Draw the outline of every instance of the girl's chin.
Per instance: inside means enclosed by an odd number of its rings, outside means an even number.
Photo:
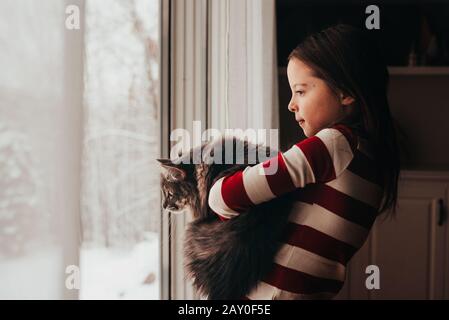
[[[313,136],[320,131],[310,127],[305,123],[307,122],[303,122],[299,124],[304,134],[307,138]]]
[[[303,132],[306,137],[309,137],[309,134],[307,128],[306,129],[304,123],[303,125],[302,123],[301,128]]]
[[[313,127],[313,128],[305,124],[304,123],[301,127],[305,136],[308,138],[309,137],[314,136],[321,130],[323,130],[319,127]],[[323,128],[324,130],[324,127]]]

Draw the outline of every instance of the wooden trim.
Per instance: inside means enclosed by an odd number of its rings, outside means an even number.
[[[170,46],[170,34],[171,0],[160,0],[159,4],[160,12],[160,28],[159,33],[160,53],[159,57],[160,73],[160,85],[159,89],[160,97],[160,105],[159,109],[160,119],[160,135],[159,140],[161,144],[160,155],[163,158],[168,158],[170,145],[169,143],[170,123]],[[171,240],[169,236],[171,233],[170,217],[165,217],[161,206],[160,219],[161,223],[160,230],[160,267],[159,271],[160,277],[160,299],[165,300],[171,299],[171,295],[170,290],[171,286],[170,267],[171,263],[170,259],[171,253]]]
[[[201,121],[201,131],[206,130],[207,120],[207,71],[208,56],[207,47],[207,0],[198,0],[194,1],[186,0],[171,1],[170,23],[171,27],[170,40],[170,120],[170,130],[181,128],[193,133],[193,121]],[[184,265],[183,243],[185,227],[190,220],[188,215],[178,215],[174,217],[170,217],[171,225],[170,260],[170,298],[175,299],[194,299],[198,298],[190,282],[186,278]]]
[[[209,113],[209,123],[211,127],[219,130],[223,130],[230,127],[228,110],[229,88],[229,80],[228,82],[229,71],[229,0],[222,0],[218,1],[210,1],[209,12],[210,21],[208,39],[209,50],[208,51],[209,69],[208,71],[209,75],[210,93],[208,97]]]
[[[429,220],[430,218],[429,224],[430,228],[429,233],[429,245],[428,254],[429,252],[428,261],[429,268],[428,273],[428,296],[427,298],[431,300],[435,299],[435,271],[436,249],[436,226],[437,222],[436,213],[437,206],[436,203],[437,199],[432,199],[430,203],[430,211]]]
[[[444,275],[443,284],[444,282],[443,295],[443,299],[449,299],[449,243],[449,219],[448,214],[449,214],[448,210],[449,204],[449,187],[447,187],[445,191],[444,203],[446,212],[446,218],[443,226],[444,228],[444,233],[443,237],[444,241],[444,252],[445,256],[444,261],[443,270],[445,270]]]
[[[70,265],[79,266],[79,246],[81,242],[81,198],[81,173],[83,126],[83,95],[84,85],[83,72],[84,60],[85,0],[75,0],[71,1],[65,0],[65,6],[76,5],[80,12],[80,30],[65,30],[64,39],[64,64],[66,68],[64,78],[64,104],[63,121],[68,124],[65,130],[65,140],[60,152],[65,155],[57,169],[58,182],[63,183],[64,188],[56,190],[55,198],[60,199],[57,204],[62,215],[61,219],[63,234],[63,253],[64,269]],[[65,281],[61,281],[61,285],[64,299],[79,299],[79,290],[71,290],[66,288]],[[65,272],[60,277],[66,277]]]
[[[408,180],[412,179],[417,180],[423,180],[442,181],[449,180],[449,171],[435,171],[407,170],[403,170],[400,172],[400,176],[399,178],[403,180]]]
[[[211,75],[211,93],[210,97],[211,115],[211,127],[220,130],[235,128],[246,129],[279,129],[278,101],[276,57],[274,24],[275,0],[266,1],[252,0],[245,1],[235,0],[210,1],[211,11],[211,39],[210,43],[211,55],[210,69]]]
[[[449,66],[399,66],[401,67],[389,66],[388,69],[390,75],[410,76],[414,75],[419,76],[449,76]]]

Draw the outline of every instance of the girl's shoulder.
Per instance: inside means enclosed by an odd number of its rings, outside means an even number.
[[[337,130],[344,136],[351,147],[351,150],[361,152],[365,155],[372,159],[376,159],[375,158],[374,148],[367,134],[361,125],[355,124],[352,125],[343,123],[337,123],[329,128]]]
[[[371,140],[365,130],[361,126],[355,125],[353,126],[344,124],[340,124],[336,126],[338,126],[344,130],[351,133],[352,139],[357,140],[357,151],[360,152],[372,160],[376,159],[376,155],[374,146]]]
[[[350,145],[353,152],[353,156],[351,162],[348,166],[353,174],[355,173],[376,184],[380,186],[382,185],[382,180],[381,169],[377,160],[376,153],[374,146],[366,133],[359,128],[344,124],[336,124],[330,128],[337,130],[342,133]]]
[[[359,140],[360,138],[357,131],[352,127],[346,124],[341,123],[337,123],[327,128],[321,130],[317,135],[321,138],[327,136],[331,137],[332,140],[337,138],[341,141],[342,139],[347,141],[352,151],[356,150],[359,144]]]

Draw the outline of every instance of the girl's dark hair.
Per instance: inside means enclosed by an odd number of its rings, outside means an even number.
[[[314,70],[316,76],[324,80],[335,93],[342,93],[354,98],[355,113],[348,122],[363,133],[373,145],[377,163],[380,165],[383,188],[383,195],[379,210],[379,214],[391,209],[392,214],[396,213],[398,180],[400,168],[400,162],[395,130],[390,111],[387,95],[389,76],[385,62],[381,55],[376,41],[368,33],[350,25],[339,24],[328,28],[309,36],[290,53],[288,59],[297,58]]]

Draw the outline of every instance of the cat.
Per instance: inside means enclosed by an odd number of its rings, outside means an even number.
[[[158,159],[164,169],[161,178],[161,187],[163,195],[163,208],[174,213],[179,213],[190,210],[194,220],[187,225],[184,242],[185,267],[188,276],[193,280],[193,284],[200,294],[211,300],[243,299],[272,268],[275,255],[280,246],[279,241],[293,203],[288,198],[288,194],[255,206],[248,211],[226,221],[221,221],[208,205],[208,194],[213,184],[219,179],[260,161],[258,156],[255,163],[249,163],[248,152],[265,152],[266,157],[277,155],[277,151],[259,144],[254,144],[236,137],[227,136],[192,149],[185,156],[179,155],[177,162],[169,159]],[[224,160],[225,149],[233,147],[233,158],[230,164],[210,163],[206,159],[215,158],[214,152],[219,153]],[[201,154],[209,155],[198,164],[178,162],[188,157],[193,160],[193,154],[200,148]],[[242,143],[244,147],[244,162],[237,164],[235,151]]]

